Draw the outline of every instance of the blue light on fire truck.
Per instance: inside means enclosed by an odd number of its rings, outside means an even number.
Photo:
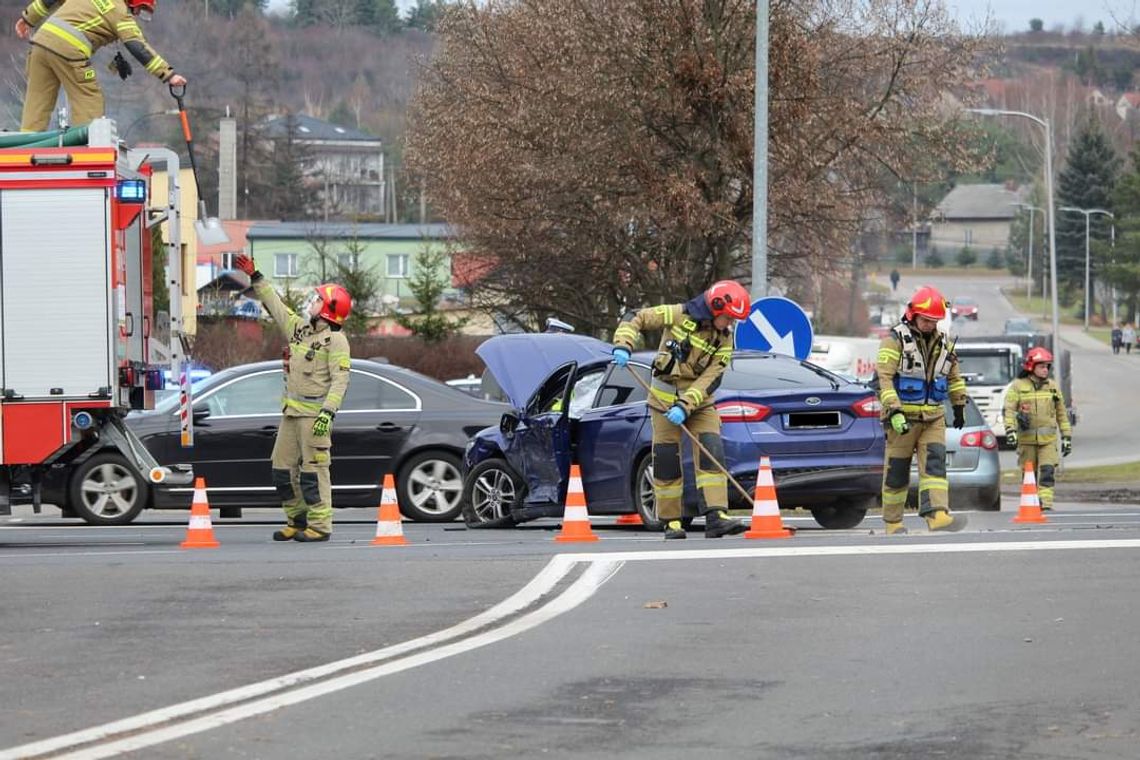
[[[146,188],[145,181],[141,179],[126,179],[117,181],[116,188],[116,198],[119,202],[128,203],[144,203],[146,200]]]

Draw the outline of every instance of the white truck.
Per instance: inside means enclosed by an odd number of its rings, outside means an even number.
[[[808,361],[832,372],[862,382],[866,382],[875,376],[878,347],[880,340],[872,338],[862,338],[846,336],[816,335],[813,339],[812,348]]]

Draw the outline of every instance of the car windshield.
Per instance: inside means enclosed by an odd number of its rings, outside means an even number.
[[[771,355],[758,355],[756,356],[735,356],[728,370],[724,373],[721,387],[727,390],[778,390],[805,387],[815,387],[830,386],[835,390],[848,382],[822,368],[786,357]]]
[[[956,305],[975,305],[976,301],[970,297],[958,297],[952,302]]]
[[[1005,329],[1005,333],[1034,333],[1035,331],[1031,322],[1027,320],[1010,320],[1006,322]]]
[[[1004,354],[971,355],[959,353],[959,372],[968,384],[1005,385],[1011,382],[1013,378],[1010,370],[1008,356]]]

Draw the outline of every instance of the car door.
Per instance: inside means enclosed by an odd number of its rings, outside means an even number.
[[[407,440],[419,423],[422,407],[421,398],[408,388],[394,380],[371,372],[355,369],[351,372],[349,387],[333,425],[331,474],[335,504],[339,506],[378,505],[384,474],[395,474],[394,466]]]
[[[570,394],[577,367],[577,362],[571,362],[556,369],[532,397],[509,438],[505,453],[507,460],[524,478],[527,488],[526,503],[531,504],[560,503],[565,491],[571,456],[570,425]]]
[[[630,370],[637,373],[647,384],[650,380],[650,367],[631,363],[628,370],[608,365],[590,409],[581,415],[575,433],[577,458],[580,463],[588,505],[601,511],[615,510],[629,504],[631,499],[633,469],[637,464],[637,455],[647,444],[651,436],[647,423],[648,411],[646,390],[630,375]]]

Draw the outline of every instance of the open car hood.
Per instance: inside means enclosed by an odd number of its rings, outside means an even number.
[[[533,394],[558,367],[572,361],[582,364],[611,356],[612,345],[588,336],[559,333],[525,333],[501,335],[485,340],[476,350],[476,354],[481,358],[499,386],[515,408],[522,410]]]

